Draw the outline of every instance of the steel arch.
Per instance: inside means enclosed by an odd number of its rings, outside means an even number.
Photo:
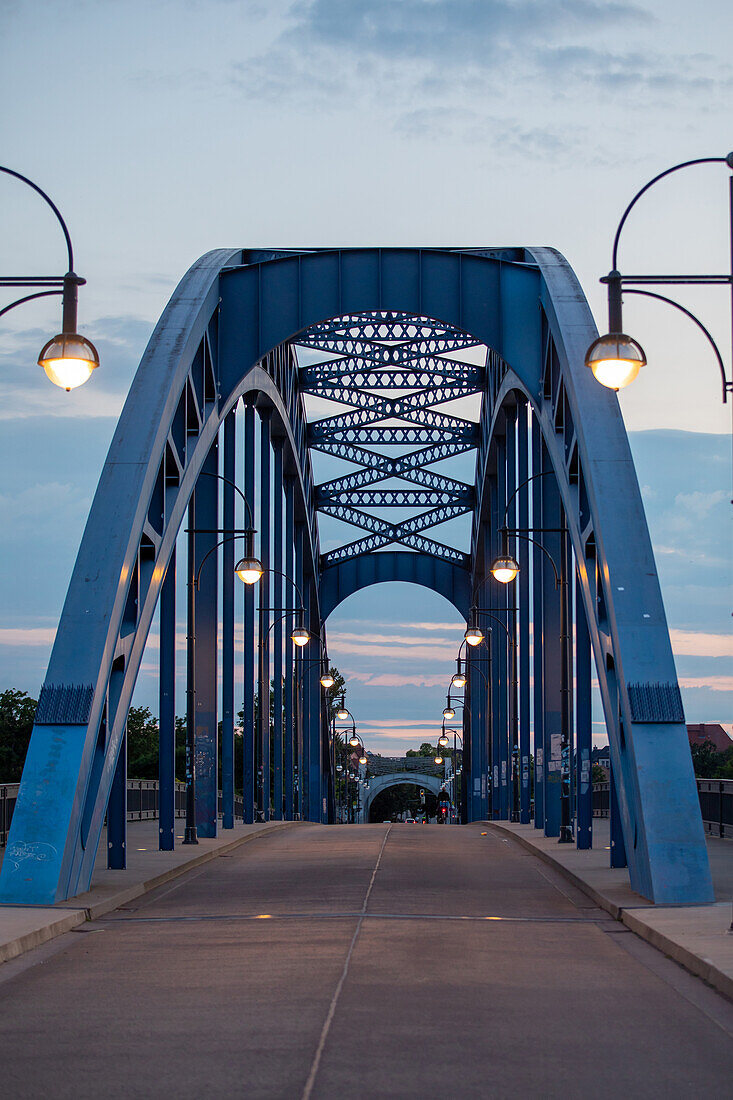
[[[49,904],[88,886],[129,702],[163,575],[191,493],[223,419],[242,394],[251,392],[273,407],[298,487],[298,509],[306,531],[308,569],[319,576],[316,509],[371,482],[322,486],[316,498],[307,446],[349,448],[365,441],[416,444],[417,428],[375,428],[384,417],[416,418],[419,402],[364,408],[357,392],[364,375],[378,371],[377,383],[397,384],[396,371],[407,369],[398,352],[380,358],[367,337],[349,346],[352,409],[335,438],[331,428],[306,426],[291,346],[317,336],[322,348],[333,338],[339,318],[375,313],[431,319],[490,348],[479,431],[456,418],[429,414],[435,438],[479,447],[472,559],[409,540],[420,554],[369,554],[363,561],[390,557],[393,570],[423,570],[403,558],[439,559],[453,571],[439,580],[465,612],[468,587],[462,573],[472,566],[474,590],[486,561],[481,526],[489,514],[485,489],[499,412],[509,391],[522,392],[536,410],[571,529],[619,782],[624,832],[633,888],[656,901],[709,902],[712,891],[669,638],[641,501],[616,398],[595,385],[582,366],[582,353],[595,330],[580,288],[564,259],[552,250],[353,249],[271,253],[219,250],[201,258],[180,284],[153,335],[121,416],[85,531],[44,686],[0,883],[1,900]],[[354,567],[360,547],[323,564],[319,619],[373,576],[377,566]],[[453,336],[448,330],[438,340],[439,374],[447,400],[458,393],[448,362]],[[302,386],[328,391],[329,371],[304,368]],[[406,527],[378,529],[369,550],[399,537],[416,538]],[[424,479],[423,489],[460,495],[460,489]],[[597,568],[591,581],[587,553],[591,534]],[[463,393],[482,376],[465,372]],[[424,355],[437,354],[427,339]]]
[[[438,795],[443,785],[442,780],[435,776],[407,771],[403,772],[388,773],[371,777],[369,781],[369,789],[366,793],[361,808],[361,823],[368,823],[371,805],[377,795],[390,787],[403,784],[409,784],[421,788],[428,788],[434,795]]]

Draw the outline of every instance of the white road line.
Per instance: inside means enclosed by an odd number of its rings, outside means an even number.
[[[365,915],[369,899],[391,828],[390,824],[385,834],[371,877],[364,899],[354,934],[352,938],[341,975],[330,1004],[329,1010],[325,1021],[322,1030],[310,1070],[302,1095],[302,1100],[309,1100],[312,1092],[326,1042],[335,1013],[338,1001],[348,973],[350,963]]]

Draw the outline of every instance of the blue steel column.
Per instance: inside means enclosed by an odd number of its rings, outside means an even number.
[[[520,769],[520,823],[526,824],[530,822],[530,668],[529,548],[531,544],[520,538],[517,542],[518,560],[520,566],[519,583],[517,587],[519,602],[519,629],[518,634],[519,656],[519,747]],[[528,405],[525,401],[518,408],[518,431],[517,446],[518,454],[517,477],[519,486],[523,486],[529,476]],[[529,484],[518,491],[518,527],[525,530],[529,529]]]
[[[174,850],[175,810],[175,693],[176,583],[176,551],[174,546],[168,565],[165,578],[161,587],[160,605],[159,652],[159,849],[163,851]]]
[[[305,732],[307,728],[307,699],[303,674],[304,669],[302,652],[299,647],[295,649],[295,659],[294,676],[296,688],[295,695],[295,751],[297,783],[295,803],[297,812],[303,820],[307,815],[307,803],[306,798],[307,776],[306,757],[307,749]],[[301,520],[295,523],[295,578],[299,591],[305,595],[304,574],[304,525]]]
[[[283,627],[282,612],[276,612],[273,630],[273,751],[274,758],[273,793],[273,819],[282,821],[284,814],[283,775]],[[274,457],[273,481],[274,485],[273,499],[274,515],[273,531],[274,543],[273,566],[275,571],[273,578],[273,607],[282,608],[283,578],[280,574],[283,570],[283,451],[284,439],[278,436],[273,439]],[[286,587],[292,588],[291,582],[286,582]]]
[[[609,809],[610,841],[610,867],[615,868],[622,868],[627,866],[627,859],[617,791],[617,787],[612,760],[611,759],[610,776]]]
[[[498,681],[497,717],[498,721],[499,772],[499,808],[499,816],[501,820],[509,820],[509,708],[510,691],[508,662],[509,650],[506,632],[499,626],[495,635],[494,659],[497,665]],[[503,524],[507,495],[507,457],[506,436],[498,435],[496,443],[497,483],[497,507],[499,524]],[[496,600],[495,606],[501,608],[498,616],[509,630],[508,614],[505,610],[514,598],[514,585],[497,584],[492,585]]]
[[[255,667],[255,586],[244,585],[243,662],[243,777],[243,819],[245,823],[253,823],[255,819],[254,808],[256,795],[255,778],[255,736],[254,713]],[[245,495],[254,517],[255,497],[255,414],[253,404],[247,399],[244,411],[244,477]]]
[[[591,643],[579,581],[576,577],[575,623],[576,647],[576,706],[577,762],[576,774],[577,788],[577,848],[582,849],[592,848],[592,765],[591,761],[592,739],[591,674]]]
[[[285,606],[289,613],[285,621],[285,677],[284,700],[284,740],[283,761],[284,783],[285,815],[286,820],[293,820],[295,808],[294,801],[294,754],[293,749],[294,727],[294,685],[293,644],[290,637],[293,626],[292,611],[295,593],[292,583],[285,583]],[[285,566],[284,571],[288,577],[293,578],[294,566],[294,502],[295,480],[291,474],[285,478]]]
[[[310,663],[305,666],[305,679],[308,698],[308,713],[307,736],[309,745],[308,752],[308,820],[322,822],[324,818],[322,787],[322,724],[320,702],[320,687],[317,663]],[[317,647],[320,636],[320,624],[317,617],[314,580],[309,578],[307,584],[308,599],[306,624],[313,638],[309,646],[312,651]]]
[[[543,620],[543,677],[544,723],[545,797],[545,836],[560,836],[561,755],[562,727],[562,685],[561,592],[555,587],[555,576],[549,561],[542,554]],[[542,477],[542,528],[557,529],[561,526],[561,507],[558,487],[554,474]],[[562,535],[547,532],[537,535],[553,559],[560,573],[561,562]],[[552,471],[550,459],[543,442],[542,451],[543,471]]]
[[[269,572],[271,560],[271,445],[270,440],[271,408],[260,408],[260,556],[264,570],[260,585],[258,701],[259,709],[259,765],[261,769],[260,782],[260,807],[265,821],[269,820],[271,796],[270,753],[270,661],[269,638],[270,615],[269,611],[271,586]]]
[[[222,827],[231,830],[234,826],[234,642],[235,617],[234,610],[235,576],[234,571],[236,543],[231,539],[223,544],[222,553],[222,738],[221,742],[222,764]],[[223,529],[230,532],[235,526],[235,494],[234,483],[236,476],[236,414],[232,410],[225,419],[223,445],[223,475],[227,480],[223,485]]]
[[[195,709],[196,821],[198,837],[216,838],[218,817],[218,774],[217,669],[218,647],[218,556],[214,552],[204,564],[195,595]],[[219,525],[219,481],[214,477],[201,477],[196,485],[194,514],[197,529],[216,530]],[[197,569],[210,549],[217,545],[217,533],[195,535],[195,560]],[[218,474],[218,441],[212,444],[203,466],[203,472]]]
[[[545,819],[545,783],[546,777],[544,753],[544,715],[543,711],[544,691],[543,630],[543,588],[544,556],[538,546],[532,546],[531,552],[533,587],[532,609],[533,667],[533,722],[534,764],[534,826],[538,829],[544,829]],[[541,470],[542,439],[539,422],[533,413],[531,425],[532,483],[532,527],[539,528],[542,524],[542,478],[535,477]]]
[[[122,738],[119,753],[109,796],[107,814],[107,836],[108,854],[107,863],[108,869],[126,869],[127,807],[127,732],[125,727]]]
[[[500,668],[498,658],[504,635],[502,628],[495,620],[486,618],[487,626],[491,631],[490,640],[490,663],[489,667],[491,703],[491,818],[498,821],[501,814],[501,759]],[[500,544],[497,530],[502,520],[498,510],[498,490],[497,477],[492,477],[490,484],[490,526],[487,536],[487,544],[490,548],[488,557],[489,563],[498,555]],[[485,590],[484,607],[499,608],[498,591],[502,586],[489,580]]]
[[[509,746],[509,800],[511,820],[516,823],[519,819],[520,786],[518,683],[517,619],[515,611],[509,611],[506,620],[511,637],[508,654],[508,724]],[[506,499],[510,503],[507,519],[508,526],[516,528],[516,497],[512,498],[516,485],[516,408],[507,409],[506,458]],[[507,590],[507,601],[510,606],[516,607],[518,597],[519,585],[516,581],[512,586],[504,586]],[[512,540],[516,543],[524,540]]]

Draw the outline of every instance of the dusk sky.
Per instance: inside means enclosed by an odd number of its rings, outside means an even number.
[[[59,327],[59,303],[31,303],[0,319],[0,689],[17,686],[37,696],[89,505],[122,404],[152,328],[181,276],[200,254],[215,247],[552,245],[575,268],[602,331],[606,328],[604,288],[613,234],[624,207],[640,184],[675,162],[733,150],[731,41],[733,13],[725,0],[590,3],[585,0],[305,0],[265,3],[242,0],[7,1],[0,6],[0,161],[47,189],[70,224],[78,272],[89,281],[80,294],[80,330],[97,344],[103,364],[88,385],[67,395],[49,384],[36,362],[39,348]],[[688,720],[733,723],[733,640],[731,634],[731,409],[721,403],[719,374],[708,345],[690,322],[661,304],[629,298],[624,326],[642,343],[650,363],[620,398],[646,503]],[[331,659],[348,678],[350,703],[370,750],[397,753],[435,735],[451,664],[463,628],[449,604],[422,589],[390,584],[350,598],[327,623]],[[724,272],[730,267],[725,166],[696,167],[658,185],[629,218],[619,254],[622,272]],[[65,263],[63,240],[51,214],[27,187],[0,175],[0,271],[7,275],[61,273]],[[730,362],[730,300],[723,288],[680,289],[683,300],[713,332]],[[153,637],[135,700],[157,709]],[[595,739],[605,741],[598,713]]]

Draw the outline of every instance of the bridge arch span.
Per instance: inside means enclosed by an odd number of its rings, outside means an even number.
[[[376,797],[385,790],[397,785],[408,784],[421,788],[426,788],[437,796],[443,785],[443,781],[436,776],[408,771],[389,773],[371,777],[369,781],[369,790],[364,792],[360,819],[361,823],[368,823],[371,805]]]
[[[469,570],[453,563],[442,561],[426,554],[393,551],[360,555],[324,568],[321,575],[321,610],[325,620],[346,598],[368,587],[381,583],[397,581],[412,583],[426,587],[442,596],[449,601],[464,619],[468,616],[471,602],[471,583]]]
[[[558,529],[568,527],[566,577],[576,580],[583,633],[595,655],[619,796],[620,822],[633,889],[657,902],[708,902],[712,889],[673,658],[642,502],[616,396],[595,383],[582,360],[596,330],[581,290],[565,259],[552,249],[364,249],[283,252],[222,249],[202,256],[180,283],[152,336],[124,407],[90,512],[44,683],[0,881],[0,900],[47,905],[87,889],[120,755],[127,713],[147,636],[186,510],[208,533],[194,536],[192,562],[212,548],[220,522],[217,495],[204,475],[219,470],[218,435],[223,426],[225,470],[235,461],[233,411],[244,396],[249,424],[260,414],[260,512],[275,476],[285,491],[288,529],[309,628],[320,636],[326,609],[390,570],[437,589],[463,613],[475,600],[482,612],[512,616],[508,597],[485,582],[506,507],[525,470],[542,474],[542,493],[532,487],[532,529],[543,526],[558,561]],[[505,817],[513,719],[528,712],[528,590],[519,579],[520,694],[513,705],[514,682],[500,645],[491,669],[472,662],[466,751],[472,819],[486,817],[496,774],[501,777],[491,813]],[[217,581],[215,571],[202,581],[198,650],[207,656],[196,682],[196,758],[210,826],[215,830]],[[313,668],[300,677],[294,709],[306,745],[299,787],[303,814],[324,821],[334,797],[326,718]],[[413,454],[397,475],[414,484],[409,499],[443,494],[448,501],[400,525],[373,516],[374,484],[393,460],[368,450],[367,444],[418,446],[429,434],[437,443]],[[533,571],[542,665],[534,664],[535,683],[557,682],[560,613],[548,565],[519,548],[522,579]],[[545,755],[541,792],[548,806],[557,807],[557,739],[564,736],[557,695],[535,693],[541,704],[535,714]],[[313,485],[310,454],[314,448],[374,466],[371,477],[340,479],[340,488]],[[316,513],[340,514],[370,534],[320,556]],[[477,446],[476,485],[469,487],[434,471],[446,454],[443,439],[462,452]],[[422,532],[473,510],[472,553],[444,546]],[[341,424],[306,420],[303,394],[317,394],[350,407]],[[350,355],[299,370],[295,345],[329,349],[337,338]],[[406,397],[388,398],[406,345],[421,365]],[[446,412],[440,406],[464,394],[482,395],[479,424]],[[245,491],[254,502],[254,426],[245,443]],[[489,349],[483,367],[450,359],[469,343]],[[528,491],[513,505],[512,526],[527,524]],[[231,671],[233,626],[230,616],[225,666]],[[233,521],[234,497],[224,495],[224,520]],[[265,503],[262,522],[269,554],[269,505]],[[231,579],[233,560],[226,549],[222,572]],[[548,813],[543,820],[551,836],[557,822]],[[354,494],[345,511],[342,489]],[[412,552],[390,552],[396,541]],[[386,506],[401,507],[397,492]]]

